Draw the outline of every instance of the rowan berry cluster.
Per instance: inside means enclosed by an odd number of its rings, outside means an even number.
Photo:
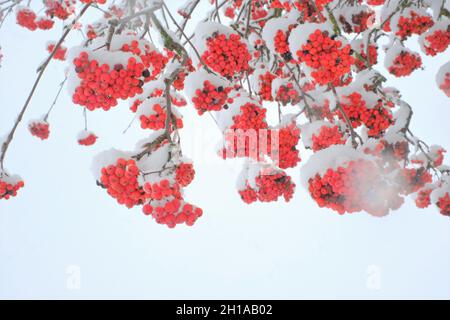
[[[309,67],[313,69],[311,75],[318,84],[322,85],[326,85],[330,83],[335,83],[340,81],[342,76],[343,76],[351,72],[351,67],[355,62],[355,58],[352,57],[352,50],[350,45],[343,46],[342,41],[338,40],[334,40],[329,36],[328,32],[317,29],[308,38],[307,44],[302,45],[301,49],[297,51],[297,55],[300,61],[304,63]]]
[[[278,137],[278,144],[277,148],[269,148],[269,156],[275,161],[279,168],[283,169],[292,168],[296,167],[301,160],[297,146],[300,139],[300,130],[295,123],[292,123],[280,129],[276,130]],[[269,134],[268,143],[270,144],[273,138],[274,130],[269,130],[268,133]]]
[[[445,195],[439,198],[436,204],[440,210],[440,213],[445,216],[449,216],[450,218],[450,194],[447,192]]]
[[[46,9],[46,15],[50,17],[51,18],[56,17],[62,20],[65,20],[71,15],[75,12],[75,7],[76,1],[74,0],[45,0],[44,2]]]
[[[390,110],[384,107],[381,99],[377,104],[377,105],[371,108],[366,109],[360,116],[362,122],[368,129],[368,137],[378,137],[385,132],[385,130],[391,126],[393,122],[392,114]]]
[[[272,83],[274,79],[276,79],[275,75],[268,71],[266,73],[259,75],[259,90],[258,94],[261,98],[262,100],[267,101],[273,101],[272,92]]]
[[[238,191],[243,201],[248,204],[258,201],[263,202],[270,202],[277,201],[280,197],[284,198],[286,202],[290,201],[293,195],[295,188],[295,184],[290,177],[285,172],[272,169],[263,169],[255,179],[254,183],[256,188],[252,188],[247,182],[247,186],[245,189]]]
[[[351,21],[347,21],[345,16],[343,15],[339,16],[339,21],[342,25],[345,32],[350,33],[354,32],[355,33],[360,33],[366,31],[368,28],[370,23],[373,21],[374,17],[374,12],[371,10],[365,10],[351,16]]]
[[[80,81],[80,85],[76,88],[72,98],[74,103],[84,106],[89,110],[93,110],[101,108],[104,110],[108,110],[118,104],[118,99],[125,99],[133,97],[137,94],[143,93],[142,87],[144,83],[142,79],[146,76],[148,72],[145,68],[143,63],[138,62],[132,57],[128,59],[128,65],[117,64],[112,68],[107,63],[101,65],[99,61],[89,58],[88,52],[82,52],[73,62],[75,66],[75,70]]]
[[[428,183],[432,183],[432,176],[425,168],[421,167],[417,169],[415,168],[403,168],[399,173],[397,177],[398,184],[399,184],[401,189],[400,192],[405,195],[408,195],[418,191],[422,188]]]
[[[25,186],[23,181],[11,182],[7,181],[8,179],[3,180],[2,176],[0,176],[0,200],[4,199],[8,200],[12,197],[18,196],[17,195],[18,190]]]
[[[99,183],[101,187],[105,188],[110,196],[116,199],[119,204],[124,205],[129,208],[143,204],[146,199],[146,193],[139,183],[138,179],[140,172],[135,161],[131,159],[118,158],[116,163],[108,166],[101,169],[101,177]]]
[[[374,162],[361,159],[348,162],[346,166],[340,166],[335,169],[328,169],[323,175],[317,174],[309,180],[309,191],[311,195],[320,207],[326,207],[335,210],[340,214],[357,212],[363,210],[375,216],[381,216],[387,214],[390,209],[396,209],[403,203],[403,199],[396,193],[392,186],[385,182],[378,168]]]
[[[47,30],[52,28],[54,24],[53,20],[42,17],[37,17],[35,12],[28,8],[21,8],[17,11],[16,18],[17,24],[28,29],[32,31],[39,29],[43,30]]]
[[[424,188],[420,190],[419,190],[416,196],[415,203],[418,208],[427,208],[431,203],[430,195],[433,190],[432,188]]]
[[[216,33],[207,40],[207,49],[202,56],[202,60],[214,71],[225,77],[230,78],[240,75],[244,72],[249,71],[250,67],[249,64],[251,57],[247,46],[242,40],[240,36],[236,34],[232,34],[228,35]]]
[[[434,56],[446,50],[450,44],[450,30],[437,30],[430,34],[425,37],[426,44],[425,45],[425,51],[427,55]]]
[[[320,150],[325,149],[333,145],[341,145],[345,144],[345,140],[342,133],[337,125],[330,126],[326,126],[326,125],[321,127],[317,135],[315,134],[312,135],[312,149],[315,153]]]
[[[50,128],[48,123],[44,121],[31,121],[28,128],[31,134],[36,137],[42,140],[45,140],[49,138],[50,132]]]
[[[275,100],[279,102],[284,106],[288,104],[295,105],[300,102],[301,98],[300,94],[298,90],[294,89],[294,85],[290,82],[288,84],[282,85],[277,89],[276,94]]]
[[[197,110],[198,114],[201,115],[208,111],[219,111],[223,108],[227,109],[227,104],[233,102],[233,99],[229,98],[228,96],[232,89],[231,87],[216,86],[206,79],[203,84],[203,88],[195,90],[195,95],[192,99],[194,106]]]
[[[288,33],[283,31],[284,30],[278,30],[275,36],[274,41],[275,50],[287,61],[291,61],[292,59],[292,54],[290,51],[288,40]]]
[[[64,61],[66,60],[67,48],[64,47],[60,45],[56,50],[55,54],[53,55],[53,59]],[[47,45],[47,50],[50,54],[51,53],[54,51],[56,43],[51,43]]]
[[[388,69],[389,72],[397,77],[409,76],[412,72],[421,67],[422,63],[422,59],[418,54],[406,51],[402,51],[393,61],[392,65]]]
[[[164,179],[156,183],[144,183],[144,189],[150,202],[146,203],[143,208],[143,214],[150,215],[155,219],[157,223],[166,225],[170,228],[174,228],[178,224],[182,224],[184,223],[189,226],[192,226],[203,213],[201,209],[185,202],[182,197],[180,190],[180,187],[177,182],[173,183],[166,179]]]
[[[156,79],[157,77],[165,67],[169,60],[169,56],[166,56],[156,50],[153,50],[149,44],[144,44],[144,50],[141,49],[139,41],[134,40],[129,44],[123,44],[121,51],[126,52],[130,52],[139,57],[146,69],[147,68],[151,67],[151,72],[147,69],[143,75],[146,82]]]
[[[83,135],[78,138],[78,144],[82,146],[91,146],[95,144],[98,138],[95,134],[88,132],[83,132]]]
[[[178,184],[183,187],[185,187],[189,185],[193,180],[195,176],[195,171],[193,165],[190,163],[182,163],[177,166],[175,173],[175,179]]]
[[[157,130],[164,129],[166,124],[167,115],[166,108],[157,103],[152,106],[152,113],[148,115],[143,114],[139,116],[141,127],[142,129],[146,129]],[[176,128],[182,128],[183,124],[182,119],[172,115],[176,124]]]
[[[409,16],[401,16],[398,21],[398,30],[395,34],[403,40],[410,36],[414,34],[420,35],[426,31],[434,25],[432,17],[427,15],[421,15],[411,10]]]

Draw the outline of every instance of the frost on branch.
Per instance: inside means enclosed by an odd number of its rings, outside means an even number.
[[[174,13],[160,0],[115,1],[93,0],[44,1],[44,10],[23,6],[23,0],[3,2],[0,7],[11,5],[19,25],[30,30],[46,30],[61,22],[65,26],[63,36],[46,44],[49,57],[39,69],[39,77],[12,130],[3,143],[1,153],[0,198],[12,197],[23,184],[20,179],[11,180],[3,169],[5,155],[45,68],[53,60],[66,60],[68,67],[68,90],[73,102],[83,110],[85,126],[77,138],[78,145],[93,146],[98,138],[87,126],[87,111],[107,111],[113,108],[129,108],[134,121],[130,124],[139,126],[144,137],[133,151],[124,152],[113,149],[99,154],[94,160],[93,169],[98,185],[120,204],[129,208],[138,207],[158,223],[173,227],[179,224],[193,225],[202,214],[202,210],[186,201],[183,191],[195,178],[195,165],[183,155],[180,142],[188,126],[184,113],[192,113],[197,121],[214,121],[222,135],[221,147],[217,155],[224,159],[241,158],[244,164],[237,186],[239,197],[246,203],[292,200],[299,170],[304,190],[318,206],[331,209],[341,214],[363,211],[380,218],[400,207],[409,195],[420,209],[433,205],[445,216],[449,216],[450,198],[449,184],[450,168],[445,165],[445,148],[435,145],[429,145],[414,134],[410,124],[416,107],[403,100],[400,92],[387,83],[387,73],[400,78],[425,71],[423,56],[445,55],[450,43],[450,1],[369,0],[363,1],[318,0],[304,1],[271,0],[207,1],[210,5],[208,12],[200,12],[198,0],[182,1]],[[47,119],[54,104],[42,120],[31,122],[29,128],[32,134],[42,139],[48,139],[49,129]],[[437,86],[450,97],[450,63],[441,67],[436,77]],[[85,36],[77,47],[66,48],[66,37],[72,30],[83,30]],[[102,11],[100,19],[79,21],[79,17],[94,7]],[[407,46],[417,40],[422,52],[416,52]]]

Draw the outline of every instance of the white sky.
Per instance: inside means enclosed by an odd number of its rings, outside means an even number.
[[[292,202],[248,205],[242,203],[235,189],[236,167],[213,159],[213,149],[218,140],[218,132],[209,116],[198,117],[191,106],[184,109],[186,128],[182,132],[183,143],[196,164],[197,175],[194,182],[186,191],[187,199],[204,209],[204,215],[193,228],[181,227],[171,230],[156,223],[142,214],[139,208],[130,210],[120,206],[96,185],[90,170],[91,160],[97,152],[113,147],[130,148],[146,134],[135,125],[127,134],[122,134],[132,117],[125,103],[110,112],[96,112],[89,114],[90,128],[101,138],[91,150],[76,145],[76,135],[83,127],[82,109],[72,103],[65,91],[50,118],[52,136],[44,143],[31,136],[26,129],[27,122],[44,114],[50,105],[63,78],[64,62],[51,63],[11,147],[6,163],[7,170],[22,175],[26,183],[17,199],[0,202],[0,298],[334,298],[450,298],[450,219],[442,216],[433,208],[418,211],[409,199],[402,209],[385,218],[377,219],[363,213],[341,216],[332,211],[319,209],[299,184],[299,169],[291,171],[299,187]],[[35,69],[46,56],[45,41],[59,38],[60,30],[30,32],[17,26],[10,18],[0,30],[0,44],[5,57],[0,72],[0,135],[7,134],[35,79]],[[435,85],[434,77],[441,65],[448,61],[448,51],[435,58],[423,57],[426,70],[415,72],[410,78],[390,79],[388,85],[396,86],[415,110],[412,127],[416,135],[428,142],[439,144],[450,150],[449,101]],[[70,284],[79,273],[80,287],[73,288]],[[79,36],[71,36],[67,45],[79,43]],[[167,1],[172,6],[179,1]]]

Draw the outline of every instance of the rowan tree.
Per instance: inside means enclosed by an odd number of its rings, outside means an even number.
[[[171,12],[163,0],[133,0],[121,1],[91,0],[44,0],[37,11],[34,1],[0,0],[0,25],[7,18],[16,19],[17,25],[32,32],[44,31],[63,24],[63,34],[42,47],[50,54],[39,67],[36,81],[12,128],[1,143],[0,164],[0,200],[14,198],[25,184],[21,177],[8,173],[5,167],[7,152],[22,121],[49,63],[66,63],[65,77],[49,110],[42,118],[29,122],[28,129],[32,135],[44,140],[51,136],[50,114],[65,84],[75,106],[84,110],[84,114],[122,108],[126,100],[142,130],[143,140],[137,142],[135,150],[106,150],[94,157],[93,166],[97,184],[120,204],[129,208],[138,207],[157,222],[172,228],[179,224],[193,225],[203,214],[202,209],[188,202],[183,192],[195,178],[195,164],[184,155],[180,143],[184,125],[183,112],[196,112],[198,122],[212,116],[223,137],[223,147],[216,155],[224,159],[245,158],[235,194],[248,204],[255,202],[290,201],[295,194],[296,182],[287,172],[299,172],[304,189],[318,205],[343,214],[363,211],[378,217],[400,208],[406,196],[412,196],[420,209],[434,205],[442,215],[450,216],[450,168],[444,164],[445,149],[437,145],[429,145],[414,134],[410,125],[414,110],[397,89],[390,87],[385,75],[389,73],[396,77],[407,77],[422,67],[422,56],[445,54],[450,42],[450,0],[183,0],[176,12]],[[436,85],[450,98],[450,62],[442,66],[436,77]],[[75,140],[80,146],[93,146],[99,137],[86,126]],[[65,47],[66,37],[75,32],[83,33],[84,40],[76,47]],[[102,12],[102,18],[91,22],[85,13],[93,10]],[[409,39],[417,40],[422,52],[416,52],[406,46]],[[192,34],[186,31],[193,15],[200,18]],[[208,2],[211,10],[204,12],[198,9],[201,1]],[[277,111],[278,119],[269,119],[267,112],[270,108]],[[152,39],[155,34],[161,39],[162,45]]]

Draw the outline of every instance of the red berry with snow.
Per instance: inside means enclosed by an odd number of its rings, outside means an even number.
[[[29,125],[29,130],[32,135],[42,140],[45,140],[49,138],[50,132],[49,124],[47,122],[43,121],[32,121]]]

